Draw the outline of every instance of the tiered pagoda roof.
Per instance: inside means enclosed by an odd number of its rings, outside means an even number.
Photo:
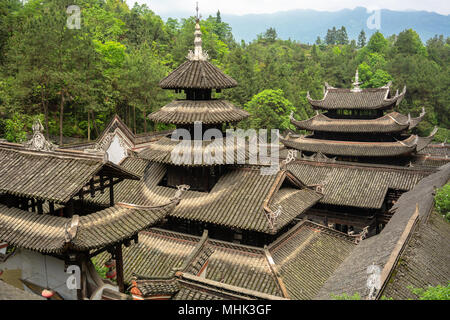
[[[406,92],[406,86],[401,93],[397,92],[391,97],[390,90],[391,82],[383,87],[371,89],[361,89],[357,70],[353,89],[338,89],[325,84],[324,96],[322,100],[314,100],[307,94],[308,101],[314,109],[327,110],[326,114],[319,114],[307,120],[299,121],[291,117],[291,121],[298,129],[315,132],[309,136],[288,136],[280,140],[286,147],[296,149],[303,152],[321,154],[328,156],[354,157],[361,158],[392,158],[398,156],[408,156],[424,149],[432,140],[437,130],[436,127],[429,137],[424,138],[414,135],[406,135],[407,131],[414,128],[421,122],[425,115],[425,110],[416,118],[412,118],[410,114],[406,116],[394,111],[383,115],[383,111],[392,109],[400,104]],[[361,139],[361,134],[369,134],[368,140]]]
[[[180,124],[191,124],[196,121],[200,121],[204,124],[216,124],[228,122],[238,122],[248,117],[249,115],[247,111],[237,108],[230,102],[220,99],[213,99],[209,100],[177,100],[170,103],[159,110],[151,114],[149,117],[152,121],[163,123]]]
[[[397,91],[394,96],[391,96],[390,89],[391,83],[388,83],[386,86],[378,88],[360,89],[359,90],[349,89],[335,88],[325,83],[325,92],[324,97],[320,100],[312,100],[308,91],[307,95],[307,99],[314,109],[332,110],[341,109],[371,110],[380,109],[390,109],[396,106],[398,106],[403,99],[406,92],[406,86],[401,93]]]
[[[218,68],[208,61],[209,58],[207,53],[203,51],[199,20],[197,20],[195,30],[195,52],[190,51],[188,55],[188,60],[181,65],[160,82],[160,87],[164,89],[173,89],[177,91],[185,90],[188,96],[188,100],[176,100],[149,115],[149,119],[155,122],[175,124],[192,124],[196,121],[200,121],[206,124],[236,123],[246,118],[250,115],[245,111],[236,107],[231,103],[224,100],[211,99],[211,93],[212,89],[219,90],[238,86],[237,82],[229,76],[225,74]]]
[[[283,144],[289,147],[302,151],[325,154],[328,155],[352,156],[367,157],[390,157],[410,154],[417,150],[420,141],[418,136],[413,135],[401,141],[391,142],[369,142],[347,141],[327,140],[301,136],[299,137],[291,137],[289,136],[285,139],[280,139]]]
[[[208,61],[206,56],[203,59],[192,57],[187,61],[182,64],[168,75],[168,76],[160,81],[160,87],[164,89],[221,89],[237,87],[238,83],[234,79],[224,73],[218,68]],[[196,29],[197,33],[200,27],[197,22]]]
[[[392,112],[376,119],[337,119],[328,117],[324,114],[319,114],[307,120],[299,121],[291,116],[291,123],[295,125],[298,129],[312,131],[336,132],[359,133],[369,132],[374,133],[382,133],[401,132],[415,128],[425,115],[423,111],[420,116],[412,119],[410,115],[406,116],[396,112]]]

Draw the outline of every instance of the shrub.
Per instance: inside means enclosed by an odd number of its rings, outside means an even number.
[[[439,285],[434,287],[429,286],[425,291],[425,289],[417,288],[413,288],[409,287],[414,294],[418,295],[420,301],[421,300],[450,300],[450,282],[446,285],[448,286],[443,286]]]
[[[447,183],[446,185],[441,188],[437,189],[435,197],[435,204],[437,211],[445,217],[447,221],[450,221],[450,183]]]

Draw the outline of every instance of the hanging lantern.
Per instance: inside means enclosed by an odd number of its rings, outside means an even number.
[[[54,291],[52,290],[44,289],[41,294],[43,297],[49,299],[54,296]]]
[[[112,259],[108,260],[105,264],[105,267],[110,268],[110,269],[115,267],[116,265],[116,261]]]
[[[112,271],[108,271],[106,274],[106,276],[108,279],[112,279],[116,277],[116,271],[110,270]]]

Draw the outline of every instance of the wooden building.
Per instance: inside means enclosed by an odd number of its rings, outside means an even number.
[[[190,189],[186,193],[185,200],[180,203],[180,207],[168,217],[164,227],[174,230],[199,235],[207,228],[214,237],[224,240],[251,244],[264,245],[271,241],[286,227],[295,222],[296,218],[320,199],[322,195],[301,182],[285,169],[279,170],[271,175],[261,175],[261,164],[252,165],[249,161],[248,142],[242,147],[227,143],[227,136],[223,137],[226,128],[248,117],[248,113],[234,106],[228,101],[213,98],[213,89],[217,92],[238,85],[235,81],[209,62],[207,54],[202,51],[200,26],[197,20],[195,35],[195,51],[188,55],[188,60],[160,82],[162,88],[186,93],[186,99],[177,100],[149,115],[149,119],[155,122],[169,123],[177,126],[177,130],[153,143],[139,152],[134,152],[127,158],[121,162],[122,167],[143,176],[140,181],[123,181],[115,194],[124,202],[130,202],[141,205],[156,201],[162,204],[173,196],[179,184],[188,185]],[[189,140],[180,141],[174,137],[182,129],[190,134]],[[204,133],[209,129],[215,129],[222,136],[212,138],[205,138]],[[105,196],[100,195],[92,201],[103,203],[107,201]],[[196,135],[196,125],[199,121],[203,125],[199,136]],[[224,151],[220,157],[215,151],[219,148]],[[227,161],[230,153],[234,156],[232,161]],[[242,156],[244,164],[237,162]],[[278,213],[280,206],[282,213]]]
[[[210,238],[207,232],[200,237],[154,228],[139,234],[140,242],[124,250],[125,280],[133,286],[131,291],[136,298],[151,299],[204,299],[200,294],[186,294],[182,280],[202,285],[195,290],[204,294],[213,288],[215,292],[229,292],[229,290],[256,298],[271,299],[311,299],[316,295],[326,280],[354,249],[360,240],[358,236],[351,236],[305,220],[300,222],[272,243],[264,247],[257,247],[231,243]],[[107,257],[100,258],[103,262]]]
[[[99,298],[104,288],[115,289],[112,283],[104,283],[97,274],[90,260],[91,256],[107,251],[115,261],[118,291],[124,292],[122,253],[122,245],[128,246],[137,239],[138,232],[160,222],[180,201],[181,191],[164,204],[141,206],[117,202],[114,195],[114,187],[123,180],[140,180],[139,176],[123,168],[101,158],[80,152],[55,149],[40,133],[41,124],[34,125],[35,135],[30,143],[24,145],[0,143],[0,243],[5,249],[0,254],[0,278],[22,289],[26,288],[38,294],[45,291],[55,298],[74,299]],[[80,279],[75,285],[77,289],[70,288],[65,284],[69,276],[65,270],[71,266],[78,266]],[[105,204],[97,205],[86,200],[97,193],[104,194],[108,200]]]
[[[353,89],[345,89],[335,88],[325,84],[324,96],[322,100],[312,100],[308,93],[307,99],[317,114],[314,118],[302,121],[296,121],[291,115],[291,121],[298,129],[313,132],[307,136],[289,136],[281,141],[285,146],[298,150],[308,156],[318,154],[344,161],[352,161],[372,163],[390,163],[398,165],[402,163],[406,166],[411,160],[411,156],[421,151],[431,143],[437,128],[426,138],[408,134],[409,130],[415,128],[425,115],[425,110],[416,118],[404,115],[392,110],[400,104],[406,92],[406,88],[399,94],[392,95],[390,90],[391,82],[383,87],[371,89],[361,89],[357,70]],[[319,113],[320,109],[325,113]]]

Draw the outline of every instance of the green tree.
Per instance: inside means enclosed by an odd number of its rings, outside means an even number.
[[[348,39],[348,35],[345,27],[343,25],[336,33],[336,44],[343,45],[348,45],[349,41]]]
[[[250,113],[248,127],[257,129],[258,128],[266,129],[269,131],[273,129],[285,130],[294,128],[290,122],[290,114],[295,111],[295,108],[290,101],[284,97],[284,92],[280,89],[276,90],[272,90],[265,90],[256,95],[246,104],[244,109]]]
[[[406,31],[400,32],[394,45],[398,53],[409,55],[419,54],[426,55],[426,49],[417,33],[411,29],[407,29]]]
[[[388,48],[388,42],[385,38],[381,32],[377,31],[371,36],[367,45],[369,52],[376,53],[385,54]]]
[[[361,31],[358,37],[358,42],[357,44],[358,48],[363,48],[366,44],[366,35],[364,31],[365,30],[361,30]]]
[[[409,288],[411,289],[413,293],[417,295],[419,300],[450,300],[450,281],[446,286],[438,285],[434,287],[430,286],[429,287],[425,289],[419,288]]]

